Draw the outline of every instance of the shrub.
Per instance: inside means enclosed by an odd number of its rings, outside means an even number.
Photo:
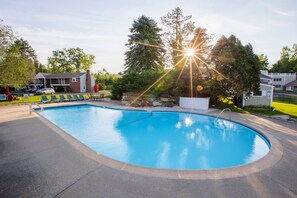
[[[158,79],[162,74],[162,72],[154,71],[145,71],[141,73],[136,73],[132,72],[124,74],[122,78],[118,78],[115,82],[114,80],[111,91],[112,95],[112,99],[120,100],[121,99],[124,92],[140,92],[144,91]],[[155,87],[153,87],[150,91],[152,93]]]

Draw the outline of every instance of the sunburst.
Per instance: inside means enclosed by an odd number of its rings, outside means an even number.
[[[203,41],[197,44],[197,37],[196,39],[192,44],[187,47],[183,46],[181,46],[182,50],[176,49],[172,49],[172,50],[180,53],[175,57],[181,57],[181,59],[174,65],[169,69],[153,83],[144,91],[133,100],[130,104],[131,105],[134,103],[142,96],[146,93],[158,83],[176,67],[178,66],[184,61],[182,68],[177,80],[177,84],[180,79],[185,67],[189,64],[189,73],[190,83],[189,81],[190,87],[190,97],[193,97],[193,71],[192,64],[194,61],[194,64],[197,68],[201,76],[202,72],[198,65],[198,60],[206,66],[208,70],[211,69],[219,75],[228,80],[226,77],[209,64],[201,58],[204,55],[200,52],[202,51],[201,46],[203,43]],[[136,42],[134,43],[138,44],[155,48],[159,48],[163,49],[166,47],[162,46],[154,45],[147,42]]]

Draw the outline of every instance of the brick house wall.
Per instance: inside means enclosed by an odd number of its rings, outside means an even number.
[[[77,79],[77,82],[73,82],[71,78],[69,81],[70,89],[72,93],[79,93],[80,91],[80,79],[79,78],[75,78]]]

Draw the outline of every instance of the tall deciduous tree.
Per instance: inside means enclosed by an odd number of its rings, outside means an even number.
[[[168,42],[170,48],[169,50],[171,55],[172,65],[176,65],[181,58],[179,50],[183,50],[183,47],[188,45],[189,39],[190,41],[189,37],[193,32],[195,28],[194,24],[195,23],[191,21],[192,16],[191,15],[187,16],[184,16],[183,13],[179,7],[177,7],[170,12],[165,16],[161,17],[161,21],[163,25],[167,26],[168,30],[168,31],[165,32],[165,36]]]
[[[282,51],[280,59],[274,64],[273,65],[270,71],[272,72],[287,73],[293,73],[297,72],[297,44],[294,44],[291,50],[288,46],[286,46],[282,48]]]
[[[125,54],[126,58],[125,59],[125,72],[142,72],[146,70],[163,70],[164,66],[164,59],[163,57],[165,50],[161,48],[157,48],[149,46],[143,45],[142,43],[160,46],[164,45],[163,44],[160,33],[161,29],[158,27],[156,22],[152,19],[143,15],[137,19],[133,24],[131,30],[130,28],[131,35],[128,36],[130,41],[125,45],[129,47],[129,49]]]
[[[4,59],[7,52],[11,47],[16,37],[15,36],[13,32],[13,31],[10,26],[3,24],[3,20],[0,19],[0,61]]]
[[[16,87],[19,87],[28,83],[28,81],[34,77],[35,73],[35,69],[33,64],[34,63],[29,61],[21,54],[19,49],[17,45],[13,45],[7,52],[4,60],[0,62],[0,85],[4,86],[8,85]]]
[[[28,83],[28,81],[34,77],[35,72],[34,63],[33,59],[28,59],[25,54],[23,49],[17,42],[16,38],[11,27],[6,25],[2,24],[3,20],[0,20],[0,85],[2,86],[11,85],[9,86],[19,87]]]
[[[261,66],[261,70],[268,70],[269,69],[268,66],[269,64],[267,56],[266,56],[263,54],[262,54],[258,56]]]
[[[88,70],[95,62],[95,60],[94,62],[95,56],[93,55],[84,53],[82,49],[80,48],[70,48],[68,49],[64,48],[63,50],[57,51],[53,51],[53,56],[48,58],[48,67],[50,71],[50,72],[55,73],[66,73],[64,72],[70,73],[84,71]]]
[[[221,82],[218,83],[222,88],[220,94],[224,96],[240,96],[244,92],[254,91],[259,89],[260,77],[259,79],[261,65],[257,55],[254,54],[252,46],[250,44],[243,46],[239,39],[237,39],[233,34],[229,38],[223,37],[218,40],[211,53],[211,59],[214,65],[217,72],[217,80]]]

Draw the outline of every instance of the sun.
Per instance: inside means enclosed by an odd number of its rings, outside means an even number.
[[[194,56],[195,52],[195,50],[191,48],[187,48],[189,49],[186,49],[186,55],[187,57],[191,57]]]

